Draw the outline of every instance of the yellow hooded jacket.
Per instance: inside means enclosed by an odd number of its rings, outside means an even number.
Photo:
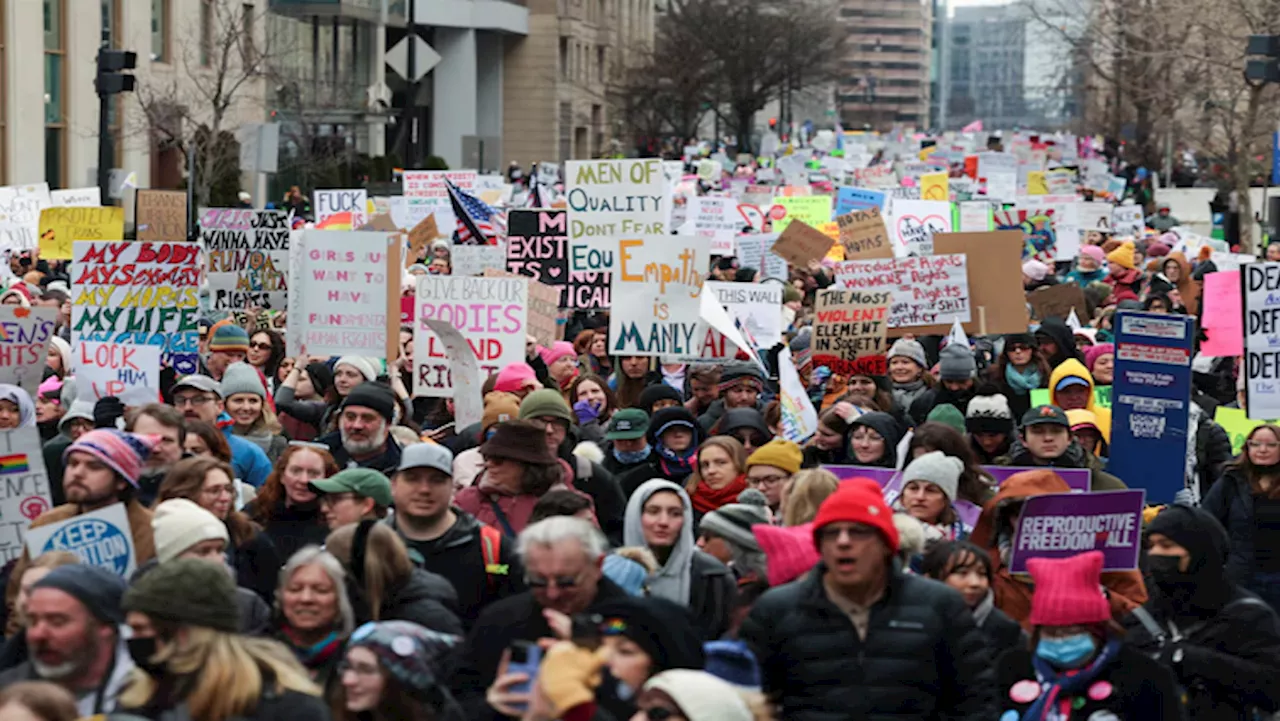
[[[1092,376],[1083,363],[1072,358],[1065,361],[1055,368],[1051,375],[1049,384],[1050,398],[1052,403],[1061,407],[1057,397],[1056,389],[1059,383],[1066,378],[1075,377],[1080,378],[1086,381],[1089,389],[1088,402],[1085,409],[1093,413],[1096,420],[1096,426],[1108,444],[1111,442],[1111,427],[1112,423],[1111,410],[1097,405],[1094,392],[1095,386]]]

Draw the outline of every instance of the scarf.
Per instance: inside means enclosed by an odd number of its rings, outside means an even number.
[[[1049,688],[1041,694],[1022,717],[1022,721],[1042,721],[1047,718],[1050,709],[1060,697],[1076,696],[1086,691],[1087,688],[1115,658],[1118,654],[1121,644],[1120,639],[1109,639],[1101,652],[1088,666],[1081,669],[1073,669],[1059,671],[1032,651],[1032,662],[1040,685],[1050,684]],[[1070,720],[1071,702],[1065,697],[1059,707],[1060,718],[1066,721]]]
[[[739,494],[747,488],[746,477],[742,474],[720,489],[714,489],[703,480],[700,480],[693,493],[691,500],[693,508],[700,513],[707,513],[728,504],[735,503]]]
[[[892,394],[896,402],[904,408],[908,408],[915,399],[922,395],[925,390],[925,385],[923,380],[918,380],[900,384],[896,382],[892,384],[893,389]]]
[[[568,376],[559,382],[559,389],[563,392],[568,391],[579,375],[579,370],[575,367],[574,371]]]
[[[683,480],[693,472],[693,463],[696,456],[696,448],[692,446],[682,455],[667,448],[659,439],[651,446],[658,454],[658,464],[665,478]]]
[[[613,457],[620,463],[628,466],[635,465],[647,459],[650,455],[652,450],[651,446],[646,445],[641,451],[619,451],[616,447],[611,450]]]
[[[981,629],[990,615],[994,607],[994,592],[989,588],[986,594],[976,607],[971,611],[976,625]]]
[[[318,642],[308,645],[298,639],[295,633],[289,626],[285,625],[280,629],[299,662],[309,669],[314,669],[324,665],[341,651],[344,646],[345,639],[336,631],[332,631],[328,635]]]
[[[1016,394],[1021,395],[1029,394],[1031,390],[1040,388],[1043,379],[1038,369],[1033,365],[1029,365],[1026,370],[1019,371],[1011,364],[1007,364],[1005,370],[1005,379]]]

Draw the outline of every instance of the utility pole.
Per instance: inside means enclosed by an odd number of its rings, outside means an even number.
[[[404,168],[417,168],[421,167],[419,151],[420,141],[419,112],[417,108],[417,103],[419,91],[419,83],[416,77],[417,56],[416,45],[417,28],[416,23],[416,0],[408,0],[408,17],[406,26],[408,35],[407,56],[407,69],[409,74],[408,93],[408,100],[406,104],[406,110],[410,116],[410,134],[408,142],[408,151]]]
[[[136,79],[134,75],[120,71],[136,69],[137,56],[135,52],[101,47],[97,56],[97,75],[95,81],[95,88],[100,101],[98,169],[97,176],[102,201],[105,205],[110,199],[109,178],[114,156],[109,126],[110,101],[114,95],[126,92],[133,92],[136,87]]]

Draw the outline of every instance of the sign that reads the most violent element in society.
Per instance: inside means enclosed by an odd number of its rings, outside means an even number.
[[[612,354],[619,356],[679,356],[697,353],[699,321],[704,279],[702,272],[708,265],[710,239],[696,236],[669,236],[661,235],[616,241],[614,250],[617,260],[612,280],[613,309],[611,313],[609,336]]]
[[[524,361],[528,307],[528,279],[521,277],[470,277],[425,275],[418,278],[415,306],[414,364],[414,389],[417,396],[448,397],[454,394],[446,346],[432,329],[430,322],[444,323],[457,329],[477,359],[480,377],[486,378],[507,365]]]
[[[288,272],[290,229],[285,211],[237,209],[204,209],[201,214],[201,237],[208,254],[208,274],[210,294],[210,305],[213,310],[242,310],[256,307],[267,310],[284,310],[287,306]]]

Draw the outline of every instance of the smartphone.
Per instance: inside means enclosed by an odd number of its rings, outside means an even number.
[[[536,643],[522,640],[512,641],[509,647],[510,656],[508,666],[508,673],[522,673],[527,674],[529,680],[511,687],[511,691],[518,693],[531,693],[538,674],[539,667],[542,659],[542,650]]]

